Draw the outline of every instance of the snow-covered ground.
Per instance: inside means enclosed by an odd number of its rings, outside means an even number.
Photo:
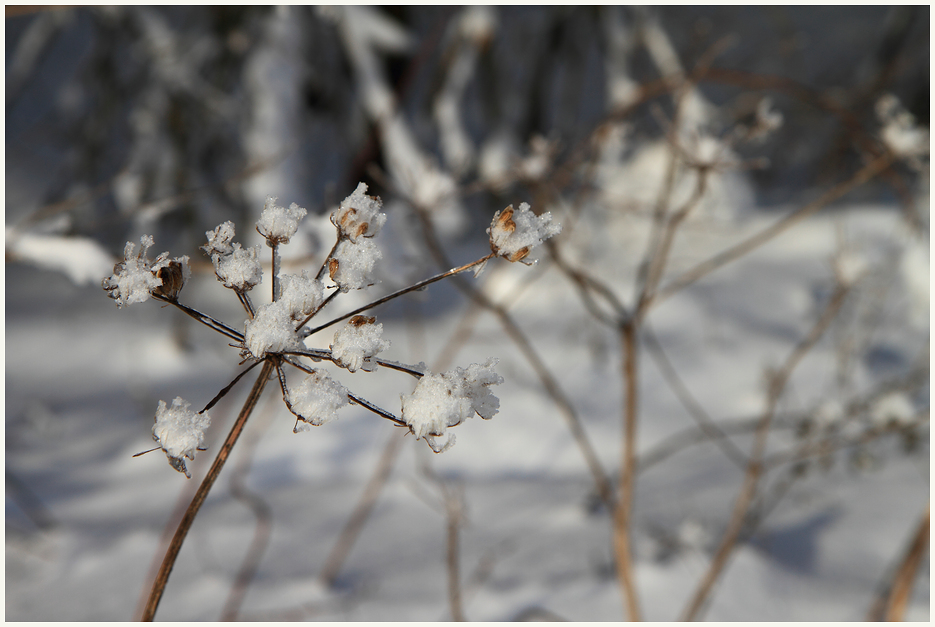
[[[638,471],[631,525],[635,584],[645,620],[677,620],[712,561],[744,479],[744,471],[698,429],[686,392],[746,455],[753,449],[752,425],[766,409],[768,378],[810,332],[844,276],[852,288],[833,323],[795,369],[781,397],[769,436],[767,459],[776,459],[830,433],[853,444],[807,464],[778,463],[767,470],[753,505],[762,518],[742,537],[711,594],[703,619],[721,621],[862,621],[905,552],[930,499],[928,238],[909,227],[899,203],[875,193],[848,196],[649,309],[639,348]],[[468,620],[622,620],[626,615],[615,567],[612,521],[562,413],[500,321],[443,281],[372,310],[390,344],[379,356],[441,372],[497,358],[499,412],[488,421],[476,416],[451,429],[458,442],[437,456],[419,439],[356,405],[341,408],[338,419],[299,434],[273,379],[187,537],[156,616],[158,620],[219,621],[257,530],[269,536],[237,616],[244,620],[450,621],[451,539],[456,540],[461,611]],[[212,409],[205,450],[187,462],[192,479],[172,470],[161,450],[133,458],[154,445],[151,435],[158,402],[181,397],[201,408],[244,367],[228,339],[154,299],[118,309],[99,284],[110,271],[117,227],[101,228],[100,242],[63,235],[67,228],[34,228],[19,221],[47,197],[35,164],[23,160],[6,164],[7,261],[5,265],[6,619],[10,621],[125,621],[138,617],[167,538],[209,466],[254,381],[251,374]],[[622,461],[624,381],[619,335],[589,312],[576,285],[537,247],[535,267],[493,258],[479,276],[461,275],[510,312],[572,405],[606,473],[616,478]],[[666,144],[618,127],[624,147],[596,162],[594,192],[559,194],[541,208],[553,181],[527,156],[530,187],[506,187],[510,202],[550,210],[564,231],[555,237],[566,261],[604,283],[629,308],[668,157]],[[753,173],[732,170],[711,175],[705,200],[688,216],[676,235],[663,283],[772,224],[828,188],[770,191],[788,205],[757,206],[764,196]],[[347,61],[370,99],[349,117],[373,116],[388,173],[403,196],[439,199],[455,183],[444,168],[419,152],[418,125],[395,113],[373,64],[374,49],[404,50],[406,32],[354,30],[345,23],[326,36],[352,50]],[[260,95],[248,152],[280,149],[303,118],[298,90],[279,103],[263,80],[295,88],[296,66],[273,76],[262,67],[288,65],[305,45],[287,11],[262,14],[257,55],[248,72]],[[323,208],[304,202],[302,152],[244,184],[248,217],[225,213],[246,246],[263,241],[252,231],[266,193],[309,206],[310,213],[283,254],[286,272],[318,271],[334,233]],[[194,275],[179,300],[242,331],[246,314],[234,294],[217,283],[211,262],[198,251],[204,230],[170,218],[132,215],[134,242],[147,226],[156,239],[151,255],[193,253]],[[431,274],[412,209],[387,195],[377,287],[339,296],[322,321]],[[469,263],[491,251],[485,230],[496,211],[450,203],[436,223],[453,264]],[[385,484],[332,586],[319,576],[390,443],[402,439]],[[399,416],[402,396],[414,392],[412,376],[383,367],[371,373],[318,364],[353,392]],[[930,569],[927,553],[914,583],[906,619],[930,620]],[[457,117],[461,91],[454,76],[435,115]],[[259,527],[251,504],[236,497],[238,476],[269,515]],[[80,234],[107,212],[79,207],[71,218]],[[691,171],[675,185],[671,207],[679,207],[693,191]],[[921,183],[911,210],[928,222],[928,183]],[[489,136],[476,165],[500,175]],[[465,34],[483,39],[491,15],[477,14]],[[132,18],[160,33],[160,13],[141,11]],[[308,347],[327,349],[337,326],[307,340]],[[916,372],[924,376],[892,394],[881,388]],[[193,222],[211,221],[220,209],[208,199]],[[269,264],[255,297],[258,304],[269,300]],[[664,54],[665,35],[659,30],[651,56]],[[618,97],[627,98],[626,76],[617,75]],[[709,103],[695,101],[690,113],[704,117]],[[341,199],[354,188],[332,190]],[[37,156],[15,144],[10,151]],[[455,526],[452,504],[462,507]]]

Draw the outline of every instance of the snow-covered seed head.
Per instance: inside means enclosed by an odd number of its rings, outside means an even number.
[[[231,242],[235,234],[235,228],[233,222],[227,221],[214,229],[214,231],[207,231],[205,234],[208,241],[206,245],[201,247],[209,257],[216,254],[221,255],[229,255],[234,251]]]
[[[377,318],[360,315],[355,315],[341,329],[336,332],[333,342],[330,346],[336,365],[346,368],[351,372],[355,372],[359,369],[372,372],[376,367],[373,357],[390,346],[390,342],[381,339],[383,324],[375,324]]]
[[[929,154],[929,132],[918,126],[913,115],[905,109],[897,98],[891,94],[886,94],[877,101],[876,108],[876,113],[883,126],[881,133],[881,138],[889,150],[898,156],[913,162]]]
[[[165,452],[171,466],[188,477],[191,476],[182,457],[194,460],[195,451],[202,448],[204,440],[204,432],[210,424],[210,418],[206,412],[195,412],[190,409],[190,403],[177,396],[169,409],[164,401],[159,401],[152,432],[153,438]]]
[[[382,253],[379,248],[372,240],[365,238],[360,239],[355,243],[351,238],[340,240],[328,264],[329,275],[342,292],[364,288],[374,284],[375,280],[372,276],[372,271],[377,261],[382,258]]]
[[[340,237],[349,239],[356,243],[360,237],[373,237],[379,232],[386,220],[386,215],[380,212],[382,201],[379,197],[366,195],[367,185],[360,182],[355,191],[341,202],[339,208],[332,213],[331,220],[338,230]]]
[[[288,243],[290,239],[297,231],[299,222],[307,213],[305,209],[293,203],[287,208],[275,205],[276,197],[268,197],[263,211],[260,218],[256,224],[257,231],[267,239],[267,243],[271,247],[281,243]]]
[[[289,408],[298,418],[306,424],[296,425],[295,432],[308,430],[309,425],[319,426],[336,419],[338,410],[349,403],[347,389],[338,382],[329,377],[324,371],[315,368],[310,375],[296,389],[289,389],[287,393]]]
[[[512,262],[520,261],[526,257],[534,247],[561,231],[561,225],[553,224],[550,211],[538,217],[531,211],[528,203],[523,202],[516,211],[511,205],[495,214],[490,226],[487,230],[490,240],[491,249],[495,254]]]
[[[224,255],[216,254],[212,255],[216,276],[226,287],[244,292],[250,290],[262,280],[262,267],[258,257],[258,247],[242,248],[241,243],[234,243],[230,254]]]
[[[255,317],[245,322],[244,347],[248,353],[244,356],[251,356],[256,359],[263,359],[267,354],[280,352],[296,348],[301,348],[301,341],[296,333],[293,312],[289,301],[279,300],[259,307],[256,312]]]
[[[402,397],[402,418],[417,438],[444,437],[448,428],[455,426],[476,413],[486,420],[491,418],[499,411],[499,399],[490,392],[490,386],[500,384],[503,380],[493,369],[499,360],[492,358],[482,365],[474,363],[466,369],[459,368],[442,374],[427,373],[422,377],[411,395]],[[428,441],[436,453],[448,448],[453,442],[449,440],[440,450],[432,441]]]
[[[138,302],[144,302],[155,294],[174,300],[190,274],[187,255],[170,261],[167,251],[161,254],[152,262],[146,257],[146,253],[153,244],[153,236],[145,235],[140,238],[141,247],[138,253],[134,254],[136,247],[134,243],[128,241],[125,247],[125,260],[114,266],[114,274],[102,280],[102,288],[115,300],[118,307]]]

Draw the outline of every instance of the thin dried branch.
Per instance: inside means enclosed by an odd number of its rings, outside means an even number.
[[[763,462],[771,422],[774,417],[778,403],[794,370],[803,358],[816,344],[839,311],[848,293],[846,288],[838,287],[818,320],[806,336],[795,348],[770,381],[767,398],[767,405],[757,427],[754,443],[743,484],[734,506],[728,526],[709,567],[683,613],[681,620],[689,621],[697,619],[702,611],[714,585],[726,566],[728,559],[735,549],[764,470]]]
[[[893,163],[893,156],[887,153],[867,164],[846,181],[839,184],[822,194],[819,198],[782,218],[773,224],[750,237],[690,269],[674,279],[657,292],[653,303],[658,303],[717,269],[745,255],[764,244],[851,191],[869,181],[887,169]]]
[[[273,362],[267,359],[228,436],[179,524],[164,558],[155,580],[141,620],[149,622],[153,620],[169,577],[185,538],[199,510],[227,460],[234,445],[242,432],[247,420],[256,406],[273,370]]]
[[[912,535],[885,594],[880,597],[868,613],[867,620],[876,622],[885,621],[902,621],[911,595],[916,576],[923,559],[929,550],[930,521],[930,502]]]
[[[622,325],[619,331],[622,355],[622,370],[624,391],[622,459],[619,478],[619,493],[614,510],[614,546],[618,578],[621,586],[628,620],[633,621],[641,620],[639,600],[636,590],[632,562],[630,528],[630,520],[635,484],[636,462],[636,433],[638,412],[637,383],[637,357],[638,353],[636,324],[632,321]]]

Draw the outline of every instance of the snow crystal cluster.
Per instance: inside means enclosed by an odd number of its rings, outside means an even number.
[[[166,403],[160,399],[152,432],[153,438],[165,452],[171,466],[191,478],[183,458],[194,459],[195,451],[201,449],[204,441],[204,432],[210,424],[210,418],[206,412],[195,412],[190,409],[190,403],[177,396],[173,401],[171,407],[167,407]]]
[[[411,395],[402,397],[402,418],[417,439],[424,438],[436,453],[445,450],[454,444],[454,436],[447,433],[447,429],[459,424],[476,413],[486,420],[491,418],[499,411],[499,399],[490,392],[490,386],[500,384],[504,380],[493,370],[499,359],[491,358],[484,365],[473,364],[466,369],[459,368],[442,374],[427,374],[422,377]],[[434,438],[448,435],[442,444],[435,443]]]
[[[512,204],[502,211],[495,212],[490,228],[486,229],[490,237],[491,250],[497,255],[513,262],[522,260],[528,255],[532,248],[540,244],[545,240],[559,233],[562,227],[558,224],[552,224],[550,211],[538,217],[531,211],[529,204],[524,202],[519,205],[519,210],[514,210]]]
[[[152,236],[145,235],[140,238],[140,251],[135,255],[135,243],[127,242],[124,253],[125,261],[115,265],[114,274],[102,281],[102,288],[115,300],[118,307],[147,301],[155,293],[172,299],[176,298],[183,284],[190,277],[189,258],[185,256],[170,260],[168,252],[161,253],[154,262],[147,259],[146,253],[154,242]]]

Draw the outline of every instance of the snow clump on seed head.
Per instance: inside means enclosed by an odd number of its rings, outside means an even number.
[[[331,214],[332,223],[337,227],[341,237],[347,238],[356,243],[360,237],[373,237],[379,232],[386,220],[386,215],[380,212],[382,201],[379,197],[365,195],[368,187],[365,183],[360,183],[354,192],[342,201],[338,209]]]
[[[427,374],[422,377],[411,395],[402,397],[402,418],[416,437],[425,439],[436,453],[444,451],[454,443],[454,436],[447,433],[447,428],[456,426],[476,413],[486,420],[491,418],[499,411],[499,399],[490,392],[489,386],[500,384],[504,380],[493,369],[498,362],[497,358],[489,358],[485,364],[473,364],[466,369],[459,368],[442,374]],[[433,438],[448,435],[442,446],[435,443]]]
[[[881,137],[888,149],[898,156],[906,159],[912,164],[918,162],[918,158],[925,156],[929,153],[929,132],[918,126],[913,115],[905,109],[897,98],[891,94],[886,94],[877,101],[876,108],[876,113],[883,126]]]
[[[232,221],[226,221],[211,231],[206,231],[207,244],[201,247],[211,258],[214,265],[217,278],[227,287],[242,292],[249,291],[262,280],[262,267],[258,259],[258,247],[253,247],[244,249],[240,243],[231,243],[235,232]]]
[[[357,290],[373,285],[375,281],[371,275],[373,268],[378,260],[382,258],[382,252],[377,245],[368,239],[361,239],[355,243],[350,238],[339,242],[329,262],[329,275],[341,291],[346,293],[352,289]]]
[[[152,236],[143,235],[140,240],[140,251],[134,255],[136,245],[132,242],[127,242],[125,249],[125,261],[115,265],[113,275],[102,280],[102,288],[115,300],[118,307],[148,300],[154,293],[174,300],[184,283],[190,277],[189,258],[185,256],[170,260],[168,252],[164,252],[157,257],[155,261],[150,261],[145,255],[154,242]]]
[[[502,211],[496,212],[490,226],[487,231],[490,237],[491,250],[496,254],[512,262],[519,261],[525,258],[533,248],[561,231],[561,225],[552,223],[552,217],[550,211],[538,217],[531,211],[528,203],[522,202],[518,210],[514,210],[512,204]]]
[[[206,412],[195,412],[190,409],[190,403],[177,396],[173,401],[171,408],[167,408],[166,402],[160,400],[155,418],[155,423],[152,430],[153,438],[165,452],[171,466],[189,478],[190,474],[182,457],[194,460],[195,451],[202,447],[204,440],[204,432],[210,424],[210,418]]]
[[[347,389],[338,382],[329,377],[323,370],[315,369],[295,390],[288,390],[288,401],[290,410],[301,420],[307,424],[297,424],[294,430],[296,432],[309,430],[309,425],[319,426],[336,419],[338,410],[349,403]]]
[[[263,359],[267,354],[278,353],[288,350],[302,347],[301,341],[296,333],[293,315],[289,301],[279,300],[259,307],[256,311],[255,317],[245,322],[244,347],[254,359]]]
[[[256,225],[257,231],[266,238],[268,243],[271,247],[280,243],[288,243],[290,239],[297,231],[299,222],[307,213],[306,209],[299,207],[296,203],[292,203],[288,209],[275,204],[277,197],[268,197],[263,211]]]
[[[362,368],[366,371],[372,371],[376,369],[376,364],[371,360],[375,355],[389,347],[391,342],[381,339],[383,324],[374,324],[377,318],[360,315],[356,315],[349,320],[346,325],[335,334],[333,342],[330,346],[335,363],[339,366],[346,368],[352,373]]]
[[[281,293],[280,299],[290,311],[294,319],[307,316],[316,310],[323,300],[323,286],[320,281],[308,277],[308,271],[303,270],[302,275],[280,275]]]

